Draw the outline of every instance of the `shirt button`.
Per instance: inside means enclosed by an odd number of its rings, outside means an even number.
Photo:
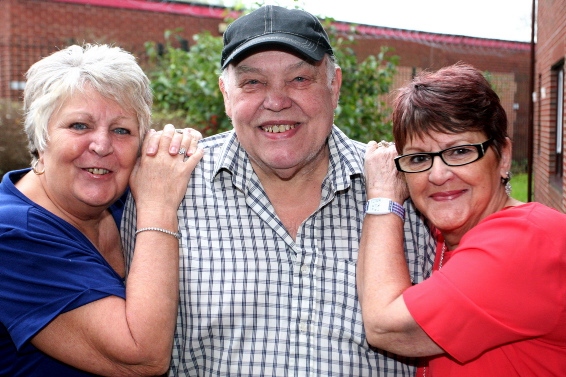
[[[306,332],[307,330],[307,324],[305,322],[301,322],[299,325],[299,328],[301,332]]]
[[[308,273],[309,271],[309,267],[306,265],[302,265],[301,270],[302,273]]]

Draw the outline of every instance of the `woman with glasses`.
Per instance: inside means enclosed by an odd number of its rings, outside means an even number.
[[[376,207],[372,203],[390,203],[380,211],[369,211],[364,221],[358,266],[358,287],[367,339],[375,347],[406,356],[424,357],[416,376],[560,376],[566,372],[566,215],[538,203],[522,203],[510,197],[509,172],[511,164],[511,142],[507,135],[507,119],[498,97],[481,73],[471,66],[460,63],[432,73],[422,73],[400,91],[394,104],[393,121],[395,144],[370,142],[366,155],[366,180],[369,208]],[[421,284],[413,285],[409,277],[403,251],[402,211],[396,211],[409,195],[437,235],[437,253],[432,275]]]

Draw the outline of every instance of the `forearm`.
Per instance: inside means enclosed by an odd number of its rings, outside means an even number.
[[[362,309],[362,314],[366,336],[368,343],[375,347],[404,356],[427,356],[443,353],[442,349],[435,344],[414,320],[405,304],[403,297],[403,292],[412,286],[403,248],[403,223],[399,217],[393,214],[375,216],[367,215],[364,221],[358,261],[357,278],[358,293]]]
[[[385,333],[399,330],[399,326],[390,312],[396,299],[401,298],[402,292],[412,285],[411,284],[403,250],[403,224],[401,219],[393,214],[386,215],[367,215],[364,221],[359,254],[357,272],[357,281],[359,297],[362,307],[362,312],[368,338],[371,342],[372,337]]]
[[[143,357],[162,359],[169,361],[175,324],[177,315],[179,288],[179,242],[174,236],[158,231],[151,230],[138,233],[136,237],[136,243],[133,259],[126,286],[126,304],[125,308],[126,320],[134,343]],[[153,227],[169,230],[176,233],[178,229],[177,212],[161,210],[159,214],[138,212],[137,229]]]
[[[102,312],[108,327],[102,332],[96,331],[91,334],[85,334],[84,339],[91,339],[94,352],[93,359],[98,358],[98,363],[87,368],[80,359],[78,367],[101,375],[156,375],[165,373],[169,366],[178,306],[179,284],[179,241],[173,235],[153,230],[137,233],[132,262],[126,283],[126,301],[116,298],[105,299],[100,301],[111,301]],[[137,212],[137,229],[152,227],[177,232],[178,224],[176,210],[160,204],[161,210],[147,210],[141,207]],[[84,352],[92,352],[87,348]]]

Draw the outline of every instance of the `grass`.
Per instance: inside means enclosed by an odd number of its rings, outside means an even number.
[[[516,199],[523,202],[527,202],[528,181],[527,183],[528,176],[526,173],[516,174],[516,175],[512,176],[511,182],[512,188],[512,192],[511,196]]]

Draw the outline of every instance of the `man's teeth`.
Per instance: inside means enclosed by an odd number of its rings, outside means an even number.
[[[295,125],[273,125],[275,126],[263,127],[264,131],[274,133],[279,133],[287,131],[295,128]]]
[[[87,171],[93,174],[101,175],[109,173],[109,170],[98,168],[91,168],[87,169]]]

